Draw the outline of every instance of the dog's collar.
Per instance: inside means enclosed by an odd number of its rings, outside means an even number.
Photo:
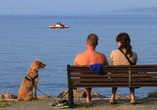
[[[31,68],[30,70],[35,71],[37,74],[38,72],[38,71]]]

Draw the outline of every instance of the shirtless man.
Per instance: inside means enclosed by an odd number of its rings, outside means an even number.
[[[87,38],[87,40],[86,44],[87,50],[81,53],[77,54],[76,59],[75,57],[74,65],[94,65],[95,63],[99,63],[105,65],[109,65],[109,64],[105,55],[96,51],[95,50],[95,49],[98,44],[98,36],[95,34],[90,34]],[[85,91],[87,95],[87,102],[89,103],[91,100],[91,89],[93,88],[85,88]]]

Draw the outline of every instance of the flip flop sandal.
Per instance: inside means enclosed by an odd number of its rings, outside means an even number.
[[[131,102],[129,103],[133,104],[137,104],[135,100],[131,100]]]
[[[116,104],[118,103],[114,100],[110,100],[110,102],[108,103],[112,104]]]
[[[69,101],[66,100],[60,100],[59,103],[65,103]]]
[[[59,101],[59,103],[55,103],[51,105],[53,108],[68,108],[68,101],[66,100],[61,100],[63,101]]]

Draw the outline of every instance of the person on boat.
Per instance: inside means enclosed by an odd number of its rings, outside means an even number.
[[[59,25],[62,26],[61,22],[59,22]]]
[[[62,25],[60,21],[59,24],[60,26],[64,27],[63,23]]]
[[[116,38],[116,40],[119,46],[119,49],[115,50],[111,52],[110,57],[111,65],[131,65],[131,63],[129,61],[122,52],[123,51],[128,57],[134,66],[135,64],[136,66],[136,63],[138,59],[137,55],[136,53],[132,51],[132,46],[130,44],[131,40],[128,34],[126,33],[120,33]],[[112,89],[112,93],[110,101],[110,104],[114,104],[116,103],[115,99],[115,95],[118,88],[117,87],[113,87]],[[137,103],[135,101],[135,95],[134,97],[135,92],[135,88],[131,87],[130,86],[131,99],[131,103],[133,104]]]
[[[60,26],[61,25],[57,22],[56,26]]]
[[[95,65],[93,64],[97,63],[105,65],[109,65],[109,64],[105,55],[96,51],[95,52],[96,47],[98,44],[98,36],[95,34],[91,34],[87,37],[86,48],[87,48],[86,51],[82,52],[83,53],[78,53],[75,58],[74,63],[74,65]],[[87,97],[87,101],[88,103],[91,102],[91,92],[92,88],[85,88],[85,90]]]

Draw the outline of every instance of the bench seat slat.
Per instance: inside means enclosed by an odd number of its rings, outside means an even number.
[[[115,82],[117,83],[73,83],[72,86],[75,87],[113,87],[111,86],[118,87],[129,87],[128,83],[121,83]],[[141,87],[150,86],[155,87],[157,84],[157,82],[148,82],[150,83],[146,82],[141,82],[143,83],[139,82],[139,84],[137,81],[136,83],[132,83],[131,85],[133,88],[133,86],[137,87]]]
[[[118,86],[126,86],[127,88],[128,84],[129,83],[120,83],[114,82],[116,83],[73,83],[72,85],[75,87],[105,87]]]
[[[102,75],[96,74],[71,74],[71,77],[128,77],[130,75],[128,74],[106,74]]]
[[[85,79],[71,79],[72,82],[111,82],[116,81],[121,82],[128,81],[128,78],[89,78]]]
[[[84,79],[71,79],[72,82],[111,82],[116,81],[121,82],[128,81],[128,78],[88,78]],[[156,81],[157,83],[157,78],[132,78],[131,81],[138,81],[136,82],[144,81],[151,82],[152,81]]]

